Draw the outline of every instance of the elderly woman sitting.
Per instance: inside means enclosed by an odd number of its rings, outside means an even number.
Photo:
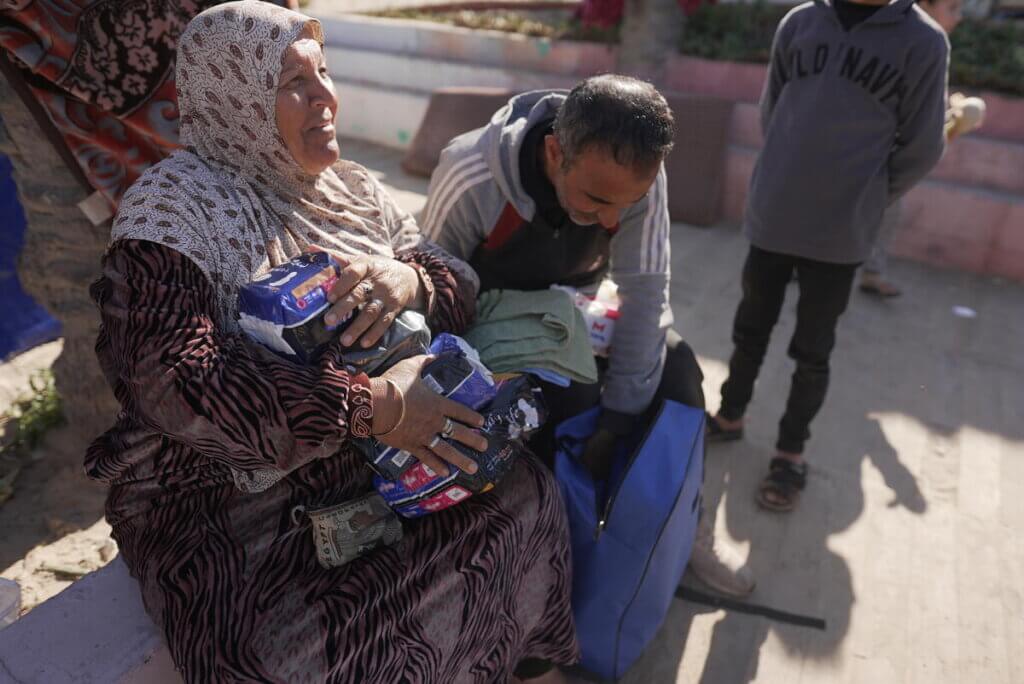
[[[147,171],[123,198],[101,277],[92,290],[104,323],[96,349],[123,409],[116,425],[91,446],[85,463],[90,476],[111,484],[106,512],[123,557],[140,584],[147,609],[166,636],[175,664],[188,682],[492,682],[537,675],[577,657],[569,597],[568,535],[558,492],[548,472],[526,456],[495,490],[407,525],[403,540],[339,567],[325,568],[318,561],[307,516],[294,514],[348,502],[371,491],[371,472],[349,440],[374,435],[443,471],[445,462],[472,469],[470,462],[436,436],[441,431],[474,448],[483,448],[478,414],[429,392],[418,376],[425,357],[404,360],[376,379],[346,369],[342,346],[331,347],[314,366],[297,365],[268,353],[241,335],[236,319],[238,290],[253,278],[313,247],[342,255],[345,275],[331,292],[333,317],[362,307],[342,343],[373,344],[403,308],[419,308],[435,332],[460,332],[473,317],[473,276],[466,266],[420,240],[417,227],[363,167],[340,160],[333,124],[338,104],[324,61],[319,23],[294,12],[250,0],[219,5],[195,18],[180,39],[177,68],[182,142],[187,147]]]

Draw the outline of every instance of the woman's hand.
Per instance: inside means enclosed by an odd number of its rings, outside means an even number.
[[[407,451],[440,475],[448,475],[447,462],[471,474],[476,472],[477,465],[441,438],[446,437],[478,451],[484,451],[487,447],[486,439],[475,429],[483,425],[483,418],[470,408],[438,395],[424,384],[420,376],[423,366],[433,357],[417,356],[398,363],[373,382],[392,381],[404,396],[405,408],[404,415],[397,425],[374,425],[374,432],[385,432],[377,438],[386,445]],[[374,393],[375,413],[379,394]],[[386,389],[380,389],[380,396],[386,395]]]
[[[325,314],[325,323],[330,327],[344,321],[351,312],[361,306],[361,310],[342,336],[341,343],[345,346],[351,346],[361,339],[361,345],[368,348],[377,343],[397,316],[406,308],[421,308],[423,296],[420,278],[413,267],[391,258],[363,255],[343,255],[332,252],[332,256],[338,261],[341,267],[340,277],[327,295],[331,306]]]

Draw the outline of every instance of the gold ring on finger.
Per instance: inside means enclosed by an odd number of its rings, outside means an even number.
[[[442,438],[440,434],[436,434],[431,441],[427,446],[432,450],[441,442]]]
[[[450,417],[446,417],[445,420],[444,426],[440,434],[447,439],[452,437],[455,427],[454,423]]]

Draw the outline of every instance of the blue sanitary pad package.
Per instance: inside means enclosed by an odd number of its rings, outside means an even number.
[[[459,337],[443,332],[431,343],[429,352],[438,356],[425,366],[421,374],[423,381],[438,394],[477,410],[491,401],[496,393],[495,383],[489,370],[481,363],[475,350]],[[358,440],[358,445],[376,472],[385,479],[397,480],[406,470],[419,463],[410,453],[370,440]]]
[[[429,352],[439,358],[448,357],[452,359],[450,363],[442,364],[432,363],[427,366],[423,379],[434,391],[459,403],[477,410],[493,399],[496,393],[494,380],[491,373],[481,361],[477,351],[460,337],[447,333],[441,333],[431,342]]]
[[[301,363],[309,363],[316,360],[330,342],[343,332],[351,322],[353,315],[331,329],[325,325],[324,316],[329,306],[327,295],[338,279],[341,267],[327,252],[314,252],[301,255],[257,278],[239,291],[239,325],[249,336],[276,353]],[[398,316],[378,343],[368,349],[358,345],[343,349],[344,363],[368,374],[378,374],[391,365],[405,358],[426,353],[431,339],[430,331],[422,314],[407,309]]]
[[[267,272],[239,291],[239,326],[251,337],[273,351],[304,363],[314,360],[323,350],[351,321],[351,317],[331,330],[323,322],[323,315],[329,305],[327,295],[340,273],[340,266],[327,252],[315,252],[302,255]]]
[[[375,476],[374,484],[381,496],[400,515],[407,518],[420,517],[458,504],[473,495],[489,491],[511,470],[526,438],[545,422],[546,413],[540,392],[525,375],[499,382],[495,397],[481,410],[485,421],[482,430],[489,444],[484,452],[478,452],[455,441],[448,443],[480,466],[476,474],[469,474],[449,464],[449,475],[441,477],[426,465],[415,459],[394,479]]]

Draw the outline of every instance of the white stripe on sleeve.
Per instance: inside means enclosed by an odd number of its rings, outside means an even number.
[[[439,180],[434,191],[430,193],[424,212],[424,226],[433,226],[439,207],[445,203],[454,186],[468,173],[474,173],[477,167],[485,164],[482,153],[474,153],[460,160],[451,166]]]
[[[441,234],[449,213],[461,196],[470,188],[486,180],[492,176],[485,163],[468,169],[465,175],[460,176],[458,184],[454,186],[447,196],[443,206],[438,202],[440,209],[437,213],[433,223],[427,225],[427,234],[430,239],[439,242]],[[469,175],[474,172],[474,175]]]

